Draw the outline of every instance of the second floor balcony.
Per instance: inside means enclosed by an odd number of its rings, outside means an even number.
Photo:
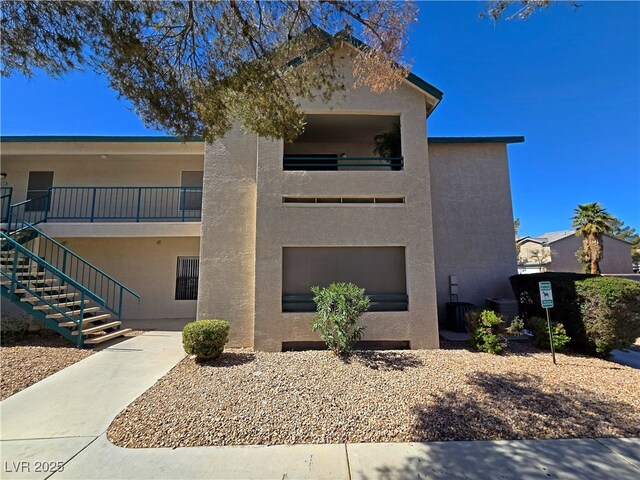
[[[402,155],[402,139],[400,119],[399,115],[317,114],[308,114],[305,118],[305,130],[294,142],[284,144],[283,171],[404,171],[404,159]]]
[[[97,187],[65,186],[63,187],[51,187],[45,192],[31,196],[27,200],[10,205],[8,214],[10,222],[25,221],[32,224],[61,222],[68,223],[94,223],[116,222],[120,223],[167,222],[201,222],[202,187],[168,186],[103,186]]]

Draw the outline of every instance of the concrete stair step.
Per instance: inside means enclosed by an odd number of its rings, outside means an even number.
[[[55,285],[48,285],[50,286],[42,287],[29,287],[29,291],[25,289],[21,288],[15,290],[16,293],[23,293],[55,291],[63,291],[67,289],[67,286]]]
[[[45,272],[42,272],[35,270],[31,271],[24,271],[21,273],[16,273],[16,277],[19,278],[37,277],[41,277],[45,276]]]
[[[115,321],[108,323],[89,328],[83,330],[83,335],[98,333],[110,328],[113,328],[121,325],[122,321]],[[72,335],[78,335],[78,330],[72,332]]]
[[[68,292],[64,293],[49,295],[45,295],[37,297],[35,296],[25,297],[21,298],[21,302],[36,302],[40,300],[48,300],[68,298],[74,297],[80,295],[76,292]]]
[[[81,305],[83,302],[81,301],[74,301],[70,302],[66,302],[57,304],[52,305],[58,308],[65,308],[77,305]],[[51,310],[53,307],[49,305],[40,305],[33,307],[35,311],[36,310]],[[89,303],[89,300],[84,300],[85,305]]]
[[[102,321],[110,319],[112,315],[110,314],[103,314],[94,316],[90,317],[83,318],[83,326],[92,323],[96,321]],[[67,322],[62,322],[57,325],[64,327],[73,327],[77,325],[76,322],[70,321],[65,321]]]
[[[95,306],[93,307],[85,307],[83,311],[85,313],[99,312],[102,308]],[[46,315],[46,318],[59,319],[67,318],[62,314],[60,313],[52,313],[54,314],[50,314]],[[65,313],[71,316],[76,316],[80,314],[80,309],[75,309]]]
[[[101,343],[123,335],[133,330],[131,328],[124,329],[118,330],[109,334],[99,336],[84,340],[84,344],[92,345]]]

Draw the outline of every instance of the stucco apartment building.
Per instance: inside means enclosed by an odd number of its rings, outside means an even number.
[[[522,137],[441,138],[428,136],[428,119],[443,97],[441,91],[412,74],[396,90],[377,95],[366,88],[354,88],[331,104],[304,102],[307,124],[304,134],[292,143],[258,137],[237,127],[215,143],[166,137],[2,137],[2,177],[5,199],[28,222],[40,219],[35,227],[139,296],[123,293],[120,313],[125,328],[127,318],[221,318],[231,322],[230,345],[274,351],[319,339],[309,327],[314,308],[309,287],[337,281],[351,281],[365,288],[373,306],[364,316],[364,340],[414,348],[438,348],[438,318],[443,319],[445,302],[450,301],[450,276],[457,277],[459,300],[483,304],[485,297],[511,297],[508,277],[517,272],[507,150],[507,144],[524,141]],[[391,131],[395,122],[401,126],[401,157],[385,158],[374,155],[374,135]],[[348,46],[337,52],[348,84],[352,82]],[[3,314],[14,311],[21,302],[3,300]]]
[[[537,237],[522,237],[517,240],[519,247],[518,263],[520,273],[534,273],[548,271],[582,273],[582,266],[578,260],[577,251],[582,246],[583,238],[575,235],[575,230],[564,230],[545,233]],[[633,274],[633,264],[631,254],[631,245],[627,242],[608,235],[603,235],[603,258],[600,263],[600,267],[603,274]]]

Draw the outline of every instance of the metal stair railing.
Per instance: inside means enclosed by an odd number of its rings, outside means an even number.
[[[12,191],[12,187],[0,187],[0,223],[7,223],[9,216],[9,212],[11,205]]]
[[[27,249],[67,277],[72,279],[97,297],[103,300],[102,306],[121,320],[124,294],[127,293],[140,300],[140,296],[135,292],[93,265],[28,222],[23,221],[17,222],[13,219],[17,229],[9,233],[9,238],[19,234],[30,238],[24,244]],[[11,239],[19,243],[19,238]]]
[[[9,206],[7,218],[8,230],[12,233],[17,230],[22,222],[27,222],[32,225],[36,225],[43,222],[46,222],[49,208],[50,195],[48,194],[25,200]]]
[[[106,307],[106,301],[102,298],[53,266],[7,235],[0,232],[2,251],[8,253],[0,270],[1,278],[9,280],[9,284],[3,281],[2,294],[15,302],[48,327],[56,331],[79,347],[83,346],[83,336],[82,332],[85,306],[88,300],[92,300],[102,307]],[[62,314],[62,318],[76,324],[76,336],[68,328],[60,327],[55,320],[46,318],[47,312]],[[24,290],[23,295],[37,298],[38,302],[49,307],[47,310],[37,309],[29,302],[21,302],[22,297],[17,290]],[[76,307],[71,310],[66,309]]]

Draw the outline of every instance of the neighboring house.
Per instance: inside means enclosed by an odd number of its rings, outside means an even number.
[[[371,297],[371,311],[364,315],[364,340],[414,348],[438,348],[438,319],[450,297],[450,276],[457,276],[459,300],[483,304],[486,297],[512,297],[508,277],[516,273],[513,220],[506,144],[523,141],[522,137],[443,138],[426,136],[428,118],[442,98],[442,92],[412,74],[396,90],[380,95],[359,86],[330,104],[303,102],[308,121],[304,135],[292,143],[261,138],[236,128],[210,145],[198,140],[183,142],[171,137],[3,137],[2,142],[3,186],[13,188],[11,200],[14,215],[30,222],[84,260],[113,279],[137,293],[141,300],[125,293],[111,302],[122,318],[222,318],[231,322],[230,345],[273,351],[320,339],[309,329],[314,307],[309,288],[335,281],[350,281],[363,286]],[[401,123],[401,158],[381,158],[373,154],[375,135],[392,130],[394,122]],[[78,282],[89,282],[98,293],[96,302],[111,294],[90,277],[106,278],[92,269],[86,277],[76,274]],[[348,85],[352,80],[349,63],[351,45],[337,51]],[[45,260],[60,266],[50,274],[69,267],[44,251]],[[23,302],[13,297],[14,305],[38,305],[39,299]],[[49,272],[39,259],[28,257]],[[13,308],[4,302],[3,314]]]
[[[529,273],[539,273],[548,271],[549,266],[551,262],[551,249],[546,243],[546,239],[542,238],[528,237],[523,237],[517,240],[518,252],[518,273],[522,274]]]
[[[576,251],[582,246],[583,238],[575,234],[575,229],[545,233],[537,237],[523,237],[516,240],[519,247],[518,268],[520,273],[535,273],[547,271],[564,272],[583,272],[582,266],[578,260]],[[603,274],[622,274],[633,273],[630,244],[627,242],[608,235],[603,235],[603,259],[600,263],[600,267]]]

